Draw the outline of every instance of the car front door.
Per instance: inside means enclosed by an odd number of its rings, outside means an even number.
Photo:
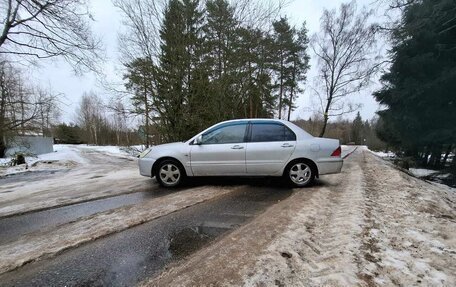
[[[191,146],[190,157],[191,168],[194,176],[212,176],[235,175],[246,175],[246,169],[245,163],[246,157],[246,143],[245,141],[248,122],[235,122],[221,125],[214,128],[206,132],[202,135],[200,144],[194,144]]]
[[[246,148],[246,163],[247,175],[276,175],[288,161],[296,146],[296,135],[287,127],[281,123],[273,122],[252,122],[251,124],[249,141]]]

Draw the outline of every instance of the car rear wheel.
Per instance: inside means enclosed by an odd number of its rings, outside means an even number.
[[[291,164],[289,166],[285,176],[287,180],[292,186],[297,187],[303,187],[307,186],[312,185],[315,179],[316,174],[314,170],[311,165],[307,162],[303,161],[299,161]]]
[[[176,187],[182,183],[185,176],[185,172],[181,166],[177,161],[171,160],[165,160],[159,164],[156,176],[156,178],[159,184],[164,187]]]

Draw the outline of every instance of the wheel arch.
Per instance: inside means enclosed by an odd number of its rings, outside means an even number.
[[[286,172],[290,167],[292,165],[297,162],[302,161],[308,163],[315,173],[315,177],[318,178],[319,178],[319,172],[318,167],[314,161],[308,158],[300,157],[301,158],[296,158],[289,161],[283,170],[282,175],[283,176],[284,176]]]
[[[160,163],[166,160],[172,160],[177,162],[180,166],[180,167],[184,173],[184,176],[187,176],[187,173],[185,168],[181,161],[180,161],[176,158],[169,156],[165,156],[160,158],[155,161],[152,167],[151,173],[152,177],[156,176]]]

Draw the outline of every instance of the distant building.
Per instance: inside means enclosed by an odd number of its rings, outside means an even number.
[[[37,155],[42,154],[49,153],[53,152],[53,137],[46,137],[34,135],[26,135],[22,136],[16,136],[8,140],[7,145],[7,149],[5,154],[8,158],[18,153],[33,155]]]

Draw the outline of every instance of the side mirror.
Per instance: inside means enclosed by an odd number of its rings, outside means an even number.
[[[202,143],[202,135],[199,135],[195,138],[194,143],[196,145],[201,145]]]

